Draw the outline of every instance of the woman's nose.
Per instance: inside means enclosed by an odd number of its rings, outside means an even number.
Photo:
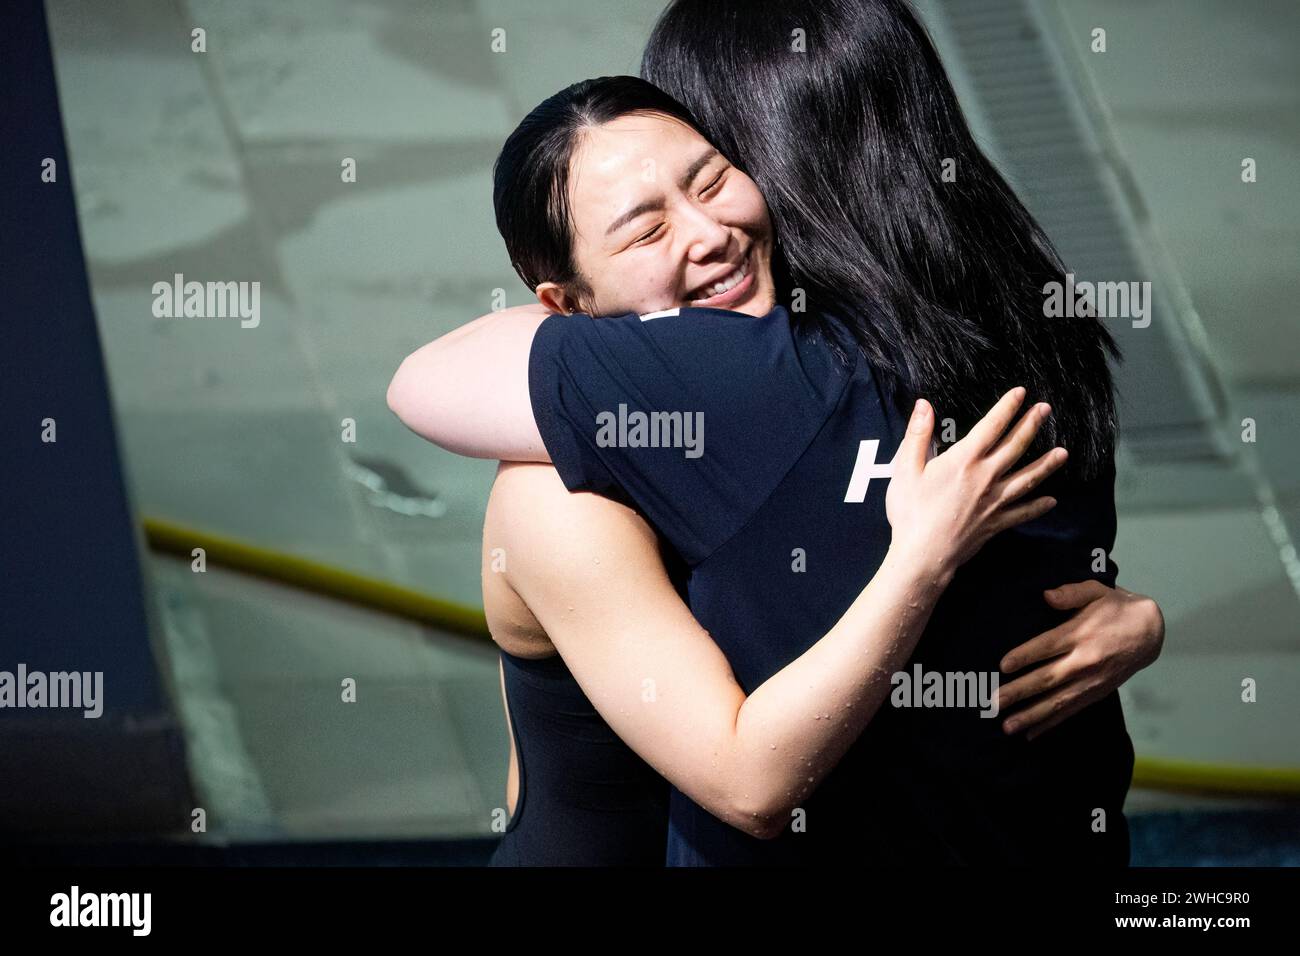
[[[706,259],[724,249],[731,243],[731,232],[729,228],[707,212],[697,208],[692,208],[690,221],[691,239],[689,254],[695,260]]]

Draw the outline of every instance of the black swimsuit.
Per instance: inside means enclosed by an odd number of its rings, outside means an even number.
[[[665,862],[669,789],[667,782],[621,741],[595,709],[559,655],[533,660],[500,652],[509,716],[515,742],[520,785],[517,806],[490,866],[663,866]]]

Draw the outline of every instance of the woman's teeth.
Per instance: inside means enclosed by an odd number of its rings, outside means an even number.
[[[723,280],[706,287],[701,288],[696,298],[710,298],[728,291],[741,281],[746,275],[746,268],[743,263],[735,272]]]

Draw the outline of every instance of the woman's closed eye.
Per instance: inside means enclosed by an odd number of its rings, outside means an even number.
[[[661,232],[663,224],[661,223],[650,231],[644,234],[634,241],[634,245],[649,241],[655,237]]]
[[[700,198],[708,198],[711,193],[715,195],[720,188],[727,170],[723,170],[699,192]],[[664,224],[660,223],[651,230],[641,235],[633,241],[632,245],[642,245],[651,243],[662,234]]]

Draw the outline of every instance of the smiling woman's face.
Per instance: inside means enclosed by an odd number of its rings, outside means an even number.
[[[766,206],[754,182],[715,151],[698,133],[676,119],[659,114],[628,114],[586,131],[574,151],[569,170],[574,260],[591,293],[581,301],[551,282],[537,287],[538,298],[553,311],[583,310],[595,315],[651,312],[678,306],[717,307],[759,316],[773,309],[775,296],[771,271],[772,231]]]

